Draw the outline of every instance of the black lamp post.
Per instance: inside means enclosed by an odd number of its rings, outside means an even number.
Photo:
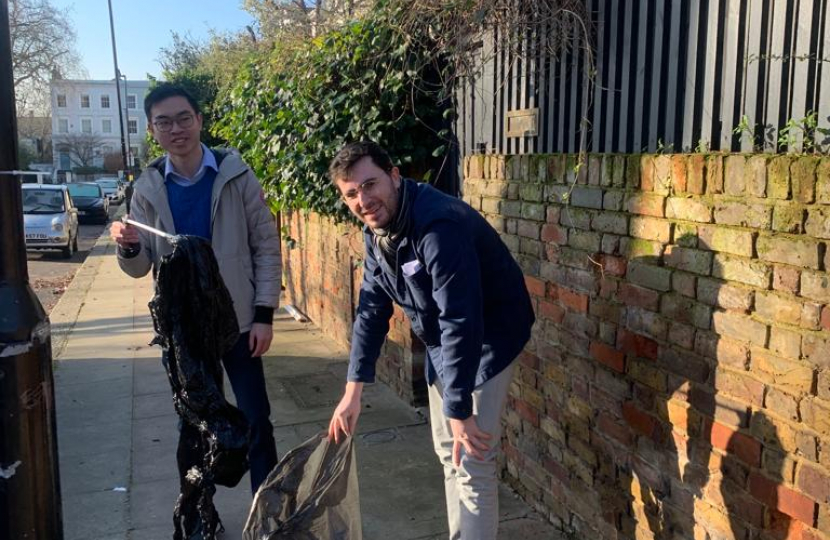
[[[17,133],[8,5],[8,0],[0,0],[0,239],[0,369],[0,539],[63,540],[50,331],[49,321],[43,308],[29,285],[25,248],[20,180],[11,172],[17,169]]]

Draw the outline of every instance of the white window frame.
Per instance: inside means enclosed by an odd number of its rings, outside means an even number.
[[[85,134],[92,134],[93,132],[93,123],[92,118],[81,118],[80,121],[80,133]],[[89,131],[85,131],[84,126],[84,122],[88,122],[89,127]]]
[[[109,109],[111,106],[111,102],[109,94],[104,94],[100,95],[100,105],[102,109]]]
[[[108,134],[112,133],[112,119],[111,119],[106,118],[101,120],[101,132],[104,133]],[[108,128],[106,127],[108,124]]]
[[[90,109],[91,107],[91,98],[89,94],[81,94],[79,97],[80,108],[85,109]],[[85,98],[86,100],[86,107],[84,104]]]
[[[136,109],[137,107],[137,95],[135,94],[128,94],[126,98],[127,104],[127,108],[130,109]]]
[[[67,98],[66,94],[57,94],[56,97],[56,104],[58,108],[66,108],[67,106]]]
[[[70,131],[70,126],[69,119],[67,118],[58,118],[57,130],[59,134],[68,134]],[[66,129],[64,130],[61,129],[61,122],[65,122]]]
[[[133,134],[138,134],[138,120],[136,119],[128,119],[128,133],[132,135]]]

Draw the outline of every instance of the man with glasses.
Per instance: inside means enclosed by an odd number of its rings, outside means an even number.
[[[265,204],[261,186],[253,173],[236,152],[220,149],[210,149],[201,142],[202,115],[194,98],[181,87],[162,83],[147,94],[144,105],[149,131],[167,154],[149,164],[135,183],[130,212],[131,219],[170,233],[196,235],[210,240],[224,281],[232,297],[240,332],[240,340],[222,360],[238,404],[251,426],[251,437],[249,453],[251,488],[254,493],[277,462],[277,456],[261,357],[269,348],[273,336],[272,321],[281,288],[281,259],[279,238],[273,215]],[[136,278],[144,276],[159,264],[162,257],[172,251],[167,240],[121,222],[114,222],[110,234],[118,245],[118,262],[123,271]],[[185,519],[185,529],[192,539],[201,537],[194,520]]]
[[[497,233],[484,218],[464,202],[409,179],[403,179],[384,149],[372,142],[348,143],[334,158],[329,169],[330,177],[353,214],[364,223],[365,257],[359,303],[353,328],[347,388],[329,423],[329,436],[339,443],[342,433],[353,436],[360,411],[363,384],[375,381],[375,367],[396,301],[410,318],[412,331],[425,343],[427,352],[426,374],[434,448],[444,468],[450,539],[495,540],[498,526],[498,486],[496,458],[501,434],[501,419],[517,357],[528,340],[535,317],[522,272]]]

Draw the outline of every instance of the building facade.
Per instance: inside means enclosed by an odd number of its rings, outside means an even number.
[[[146,152],[146,121],[143,110],[143,100],[149,90],[150,82],[145,80],[121,80],[117,86],[114,80],[54,80],[51,85],[53,163],[56,169],[67,170],[79,167],[103,167],[111,161],[121,164],[121,134],[118,107],[118,93],[121,98],[121,114],[124,127],[124,136],[128,143],[128,158],[135,164],[142,162]]]

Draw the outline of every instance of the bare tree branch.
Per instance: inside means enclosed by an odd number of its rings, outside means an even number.
[[[72,164],[76,167],[89,167],[93,166],[95,158],[100,155],[104,142],[102,138],[97,134],[83,133],[69,133],[61,136],[55,139],[56,145],[56,149],[60,152],[65,152],[69,153]]]

